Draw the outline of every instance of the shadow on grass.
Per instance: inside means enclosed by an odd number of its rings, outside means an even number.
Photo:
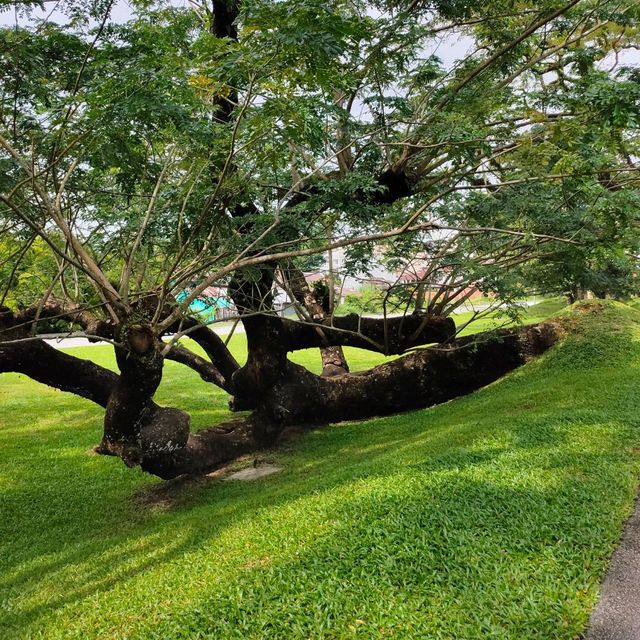
[[[63,607],[106,592],[161,565],[179,563],[186,555],[203,553],[227,527],[240,536],[247,523],[263,520],[287,504],[319,500],[321,513],[312,514],[313,528],[328,524],[326,531],[313,535],[294,558],[276,558],[277,569],[268,560],[264,566],[231,569],[227,589],[214,595],[205,587],[191,605],[192,612],[174,611],[179,617],[157,627],[155,637],[171,638],[173,628],[205,629],[215,637],[230,637],[234,628],[258,638],[270,628],[275,637],[316,637],[328,619],[344,631],[344,621],[370,618],[399,631],[434,631],[428,620],[450,618],[450,604],[463,595],[474,608],[488,605],[492,592],[508,587],[501,616],[510,616],[534,579],[543,555],[551,549],[547,564],[556,565],[560,556],[573,572],[588,560],[598,571],[615,538],[603,523],[619,520],[621,500],[628,498],[629,482],[609,476],[610,465],[620,462],[620,452],[559,452],[567,436],[565,419],[554,426],[547,420],[545,445],[531,438],[526,422],[502,429],[505,445],[495,446],[481,439],[498,434],[478,424],[456,425],[455,438],[466,444],[438,456],[431,453],[452,437],[451,428],[398,440],[392,424],[375,433],[377,445],[371,443],[364,425],[353,425],[343,446],[310,471],[304,449],[279,483],[255,485],[189,485],[172,512],[140,514],[137,524],[111,536],[98,529],[75,537],[70,550],[50,549],[51,559],[40,558],[31,570],[12,572],[10,580],[0,580],[0,591],[17,594],[36,589],[43,575],[59,583],[60,592],[38,604],[21,607],[12,627],[20,631]],[[523,620],[526,628],[549,603],[542,592]],[[593,509],[592,497],[607,488],[620,496]],[[518,467],[512,460],[523,457],[520,487],[509,486]],[[580,575],[563,588],[567,597],[577,581],[582,589],[590,574]],[[580,470],[558,478],[543,472],[556,469]],[[300,631],[290,636],[286,620],[299,619]],[[306,576],[295,588],[291,593],[291,576]],[[273,619],[269,602],[278,602],[278,615]],[[493,481],[478,481],[477,473],[493,475]],[[557,571],[558,584],[563,583],[566,564]],[[593,536],[606,536],[594,551]],[[584,620],[584,606],[571,626]],[[81,567],[79,581],[68,569]],[[386,431],[389,448],[380,448]],[[507,567],[512,578],[499,577]],[[315,454],[323,451],[322,443],[316,443]],[[238,598],[237,593],[251,593],[250,598]],[[428,607],[430,616],[418,615]],[[368,601],[374,593],[377,606]],[[413,619],[416,627],[405,626]]]
[[[355,499],[334,504],[327,516],[337,523],[292,557],[266,557],[261,564],[236,571],[231,578],[234,587],[221,590],[206,586],[185,612],[178,604],[163,623],[141,626],[142,637],[174,638],[186,630],[213,638],[297,638],[342,637],[355,630],[365,637],[379,637],[384,633],[408,637],[484,638],[502,630],[508,638],[554,638],[563,627],[570,639],[583,628],[593,598],[594,574],[600,574],[615,537],[602,524],[602,518],[620,519],[615,501],[596,510],[584,489],[578,504],[570,483],[544,490],[509,487],[504,483],[446,476],[435,486],[397,475],[378,479]],[[624,482],[614,488],[629,496]],[[593,545],[592,536],[601,536],[599,545]],[[603,488],[597,480],[589,489]]]

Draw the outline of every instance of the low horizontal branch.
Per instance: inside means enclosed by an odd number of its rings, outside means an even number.
[[[427,344],[447,342],[455,336],[456,328],[453,319],[434,315],[414,314],[399,317],[381,318],[362,317],[356,314],[350,314],[345,316],[336,316],[313,323],[282,319],[287,351],[293,351],[308,348],[330,346],[350,346],[390,355],[401,354],[414,347]]]
[[[105,408],[109,398],[119,379],[117,374],[90,361],[69,355],[52,347],[40,339],[32,342],[4,344],[0,345],[0,373],[13,372],[23,374],[36,381],[59,390],[70,392],[92,401]]]
[[[181,319],[170,328],[185,335],[186,335],[198,344],[205,352],[207,356],[220,373],[226,384],[230,382],[232,375],[241,367],[238,363],[222,339],[215,332],[205,325],[193,318],[186,317]]]
[[[40,339],[32,339],[28,332],[28,325],[24,325],[24,317],[20,314],[15,314],[7,307],[0,307],[0,373],[13,372],[23,374],[39,382],[60,390],[70,392],[90,400],[105,408],[111,394],[119,379],[117,374],[88,360],[77,358],[56,349]]]
[[[472,392],[496,380],[551,347],[565,331],[559,322],[547,322],[539,325],[493,331],[463,338],[441,348],[422,349],[365,371],[332,378],[320,378],[291,362],[286,382],[274,394],[274,412],[272,418],[289,424],[324,423],[386,415],[435,405]]]

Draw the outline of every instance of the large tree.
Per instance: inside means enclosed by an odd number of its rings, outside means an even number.
[[[579,287],[596,265],[625,264],[627,291],[634,286],[638,197],[639,70],[631,58],[638,46],[640,8],[634,0],[604,0],[473,2],[266,0],[213,0],[178,9],[169,3],[133,3],[130,21],[113,23],[111,0],[63,3],[66,13],[53,19],[26,8],[17,24],[0,30],[0,234],[0,371],[19,371],[42,382],[86,397],[105,407],[104,436],[99,450],[164,477],[213,468],[242,452],[273,443],[286,425],[356,418],[434,404],[478,388],[548,347],[558,336],[552,324],[458,340],[451,312],[478,288],[507,303],[529,286],[557,289],[562,263],[572,264],[572,284]],[[231,408],[252,411],[251,416],[191,435],[186,412],[153,403],[166,358],[180,362],[231,394]],[[385,318],[334,315],[339,277],[361,273],[382,260],[400,275],[386,297]],[[240,365],[217,334],[188,309],[211,286],[226,287],[246,332],[249,357]],[[62,321],[113,344],[120,374],[51,349],[37,335],[42,324]],[[363,374],[350,374],[340,347],[348,345],[401,357]],[[330,269],[325,286],[311,288],[303,274],[306,259],[344,250],[343,274]],[[310,347],[322,349],[324,373],[319,377],[287,360],[289,352]],[[273,311],[275,285],[289,294],[298,319],[282,318]],[[202,347],[203,356],[185,346],[186,335]],[[420,263],[419,275],[405,277]]]

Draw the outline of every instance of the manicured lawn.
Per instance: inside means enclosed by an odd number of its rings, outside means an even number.
[[[95,456],[90,450],[100,436],[101,410],[90,403],[12,375],[0,377],[0,638],[192,639],[197,638],[322,638],[573,639],[582,632],[596,598],[599,581],[631,508],[640,472],[640,311],[611,302],[599,314],[576,312],[576,332],[546,355],[480,392],[435,408],[394,417],[333,426],[308,433],[285,448],[262,456],[285,467],[281,473],[249,484],[211,479],[166,485],[111,458]],[[197,427],[226,418],[225,397],[187,370],[171,362],[157,400],[190,409]],[[356,369],[382,360],[378,356],[350,354]],[[90,353],[106,364],[112,362],[109,348],[90,347]],[[301,353],[298,359],[318,361],[315,353]],[[242,351],[240,335],[233,348]]]
[[[467,311],[465,312],[457,313],[452,316],[455,321],[458,328],[463,327],[460,333],[461,336],[509,326],[514,323],[502,312],[494,312],[486,316],[484,316],[464,326],[468,322],[472,319],[473,311]],[[553,315],[561,311],[566,305],[566,301],[560,298],[553,298],[538,303],[530,308],[523,308],[522,315],[522,322],[529,324],[540,322]]]

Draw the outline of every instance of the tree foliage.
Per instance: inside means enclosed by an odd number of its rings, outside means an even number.
[[[286,384],[294,377],[285,355],[304,339],[330,347],[347,343],[332,326],[333,292],[342,276],[364,273],[381,261],[400,274],[392,289],[399,308],[434,321],[433,333],[418,327],[408,342],[368,324],[370,346],[386,353],[414,347],[417,335],[427,341],[451,339],[444,319],[477,288],[506,303],[528,291],[576,294],[586,288],[602,295],[630,295],[637,291],[640,76],[637,61],[640,8],[635,0],[467,1],[345,0],[204,0],[182,8],[167,2],[136,1],[126,22],[113,21],[111,0],[66,1],[55,20],[23,2],[17,25],[0,28],[0,277],[14,337],[17,323],[33,335],[44,318],[64,318],[115,342],[122,374],[111,395],[114,399],[136,375],[159,381],[164,356],[180,360],[233,393],[239,406],[270,407],[270,418],[282,421]],[[249,359],[242,368],[190,315],[189,304],[211,286],[227,288],[248,333]],[[140,423],[162,412],[151,401],[155,388],[149,384],[145,404],[108,406],[107,417],[136,425],[137,450],[124,435],[117,454],[134,464],[142,440]],[[344,263],[329,275],[327,304],[315,297],[298,272],[337,248],[345,251]],[[301,321],[294,328],[273,318],[273,285],[286,289]],[[178,338],[191,330],[205,346],[209,362],[177,345]],[[348,334],[363,330],[342,320]],[[419,276],[404,277],[419,264]]]

